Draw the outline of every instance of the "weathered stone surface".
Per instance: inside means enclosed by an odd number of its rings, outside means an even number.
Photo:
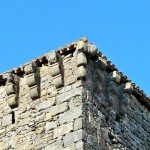
[[[37,111],[39,111],[50,107],[54,105],[55,103],[55,98],[51,98],[47,100],[40,103],[36,106]]]
[[[69,100],[70,98],[75,96],[82,95],[82,89],[84,88],[80,87],[82,88],[78,88],[72,89],[72,90],[61,94],[56,97],[56,100],[58,104],[61,103],[62,103]]]
[[[68,123],[70,124],[65,124],[55,129],[54,130],[54,138],[64,135],[72,131],[73,129],[73,123]]]
[[[74,130],[78,130],[82,128],[83,126],[83,122],[82,118],[77,118],[76,120],[75,118],[74,125]]]
[[[65,103],[51,107],[49,112],[51,112],[49,113],[53,116],[64,112],[68,110],[68,105],[65,101]]]
[[[46,125],[45,129],[46,127],[46,132],[50,130],[55,129],[57,127],[57,123],[55,122],[47,122]]]
[[[78,130],[74,132],[66,134],[63,139],[64,141],[64,145],[66,146],[81,140],[85,140],[87,137],[87,136],[86,132],[81,129],[82,130]]]
[[[11,114],[4,116],[2,119],[2,126],[6,126],[12,124],[12,114]]]
[[[53,143],[47,146],[46,146],[45,150],[62,150],[62,143],[63,145],[62,141],[57,141]]]
[[[128,84],[129,80],[125,78],[122,74],[112,67],[114,67],[102,54],[98,52],[95,46],[89,43],[86,38],[82,38],[81,40],[71,45],[68,45],[64,48],[59,48],[59,52],[54,51],[27,64],[11,71],[0,75],[0,150],[105,150],[117,149],[128,150],[148,150],[150,146],[149,144],[150,140],[149,136],[150,132],[150,117],[148,107],[147,107],[149,103],[146,96],[141,93],[138,96],[140,90],[135,89],[133,82]]]
[[[62,124],[66,122],[70,122],[79,117],[82,116],[82,106],[78,106],[80,107],[77,107],[73,110],[65,112],[64,113],[59,115],[59,120],[60,124]]]

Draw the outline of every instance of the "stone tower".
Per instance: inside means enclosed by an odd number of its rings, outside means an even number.
[[[99,52],[95,46],[88,42],[87,38],[83,38],[74,43],[65,45],[66,46],[50,52],[39,58],[19,67],[0,75],[0,150],[121,150],[148,150],[150,147],[150,119],[149,115],[150,105],[150,100],[139,87],[133,83],[121,72],[104,56]]]

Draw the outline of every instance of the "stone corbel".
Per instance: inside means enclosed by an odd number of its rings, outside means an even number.
[[[6,80],[7,78],[7,80],[5,88],[6,92],[6,93],[8,96],[8,103],[9,107],[13,108],[18,106],[18,102],[19,88],[19,77],[11,73],[8,73],[7,76]]]
[[[115,82],[117,84],[119,84],[121,80],[121,76],[116,72],[118,71],[114,71],[110,73],[109,73],[108,77],[109,75],[109,80]]]
[[[58,88],[62,87],[64,83],[63,80],[63,72],[62,59],[60,55],[55,51],[52,51],[48,54],[47,59],[48,61],[50,66],[51,74],[53,78],[53,82],[56,88]]]
[[[126,109],[127,111],[126,107],[129,105],[131,98],[130,100],[130,95],[133,91],[133,87],[131,83],[124,83],[126,84],[121,84],[120,87],[119,104],[119,113],[122,117],[123,116],[127,113]]]
[[[107,101],[109,105],[109,106],[113,106],[115,103],[115,99],[114,95],[110,92],[108,92],[107,95]]]
[[[126,83],[124,87],[123,92],[130,94],[132,94],[133,90],[133,87],[131,83],[129,82],[127,83]]]
[[[26,83],[28,86],[30,90],[30,95],[31,99],[35,100],[36,99],[40,97],[40,78],[39,76],[37,67],[35,63],[31,62],[27,64],[26,64],[24,68],[24,69],[26,76]]]
[[[99,56],[98,63],[98,67],[103,71],[105,71],[107,67],[107,63],[106,60],[105,60],[100,57]]]
[[[97,69],[96,72],[96,78],[102,85],[105,81],[105,76],[103,72],[99,69]]]

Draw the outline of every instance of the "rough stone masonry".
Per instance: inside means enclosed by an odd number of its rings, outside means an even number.
[[[150,117],[149,113],[150,107],[150,100],[142,90],[133,83],[125,76],[120,72],[115,67],[107,58],[100,53],[94,45],[90,44],[86,38],[83,38],[78,41],[61,48],[52,51],[39,58],[19,67],[0,75],[0,150],[146,150],[150,149]]]

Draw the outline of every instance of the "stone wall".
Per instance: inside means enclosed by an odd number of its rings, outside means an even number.
[[[98,56],[96,46],[87,43],[86,38],[76,43],[76,47],[67,52],[60,55],[57,51],[53,51],[46,55],[46,60],[37,63],[31,62],[26,64],[20,69],[22,69],[21,73],[9,72],[3,74],[3,80],[0,80],[0,150],[84,150],[90,150],[133,149],[146,150],[150,147],[149,130],[150,125],[149,112],[146,106],[140,103],[141,98],[134,94],[134,88],[130,82],[124,82],[118,72],[110,69],[105,59]]]

